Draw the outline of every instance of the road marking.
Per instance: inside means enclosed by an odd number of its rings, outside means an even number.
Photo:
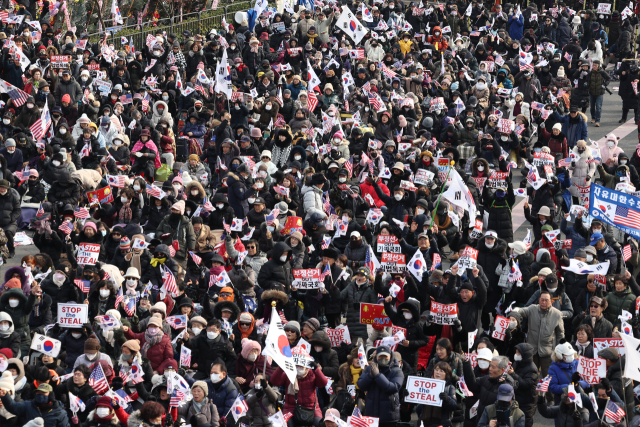
[[[632,132],[637,129],[636,123],[635,123],[633,117],[625,123],[608,133],[614,133],[620,140],[624,138]],[[595,142],[599,145],[598,146],[606,141],[606,135]]]

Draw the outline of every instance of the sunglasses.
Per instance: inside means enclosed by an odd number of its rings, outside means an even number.
[[[601,306],[597,305],[590,305],[590,308],[598,308]]]
[[[247,246],[247,249],[256,249],[256,246]]]
[[[588,280],[588,283],[594,283],[594,280],[590,279],[592,280]]]
[[[251,326],[251,323],[242,322],[238,323],[241,325],[239,326]]]

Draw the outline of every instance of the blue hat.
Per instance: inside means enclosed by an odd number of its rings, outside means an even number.
[[[497,400],[502,401],[510,402],[513,399],[514,395],[514,390],[512,386],[508,384],[503,384],[499,386],[499,387],[497,395]]]
[[[593,246],[599,241],[605,237],[600,233],[593,233],[591,236],[590,245]]]

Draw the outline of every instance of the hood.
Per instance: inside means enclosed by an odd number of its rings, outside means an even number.
[[[157,246],[155,252],[160,252],[166,255],[167,259],[171,259],[171,255],[168,247],[166,244],[162,244]]]
[[[437,31],[440,32],[440,38],[442,35],[442,31],[440,27],[439,26],[435,26],[433,29],[432,35],[433,33],[435,37],[435,35],[436,30]]]
[[[532,345],[527,343],[522,343],[515,346],[515,348],[521,353],[522,357],[522,362],[531,362],[533,357],[534,349]]]
[[[289,246],[282,242],[277,242],[271,252],[273,259],[279,259],[281,255],[285,252],[289,252],[289,256],[291,252],[291,248]]]
[[[197,181],[193,180],[186,187],[186,191],[188,195],[191,195],[191,190],[194,186],[195,187],[199,190],[201,196],[206,196],[205,190],[204,189],[202,185]]]
[[[14,288],[13,289],[9,289],[4,292],[0,298],[0,304],[7,305],[8,307],[8,302],[10,298],[15,298],[20,301],[19,306],[20,307],[27,303],[28,298],[24,294],[22,289]]]
[[[153,111],[154,115],[161,116],[169,113],[169,109],[167,104],[163,101],[157,101],[153,106]],[[164,107],[164,109],[163,114],[160,114],[157,109],[157,108],[159,105],[163,105]]]
[[[233,172],[228,172],[227,177],[227,186],[230,187],[234,184],[236,183],[240,183],[244,184],[244,178],[238,175]]]
[[[604,147],[608,148],[607,142],[612,141],[614,142],[614,146],[609,150],[616,150],[614,149],[618,147],[618,139],[613,133],[609,133],[606,137],[606,139]]]
[[[299,161],[303,166],[303,163],[307,161],[306,149],[301,146],[297,145],[296,145],[291,148],[291,149],[289,157],[289,161],[295,161],[294,157],[296,154],[301,155],[301,159],[297,161]]]
[[[213,197],[211,201],[211,202],[215,207],[215,204],[223,204],[228,205],[228,200],[225,194],[221,192],[217,192]]]
[[[0,312],[0,321],[7,321],[10,323],[10,327],[8,331],[0,334],[6,338],[14,332],[14,325],[13,321],[11,317],[8,313],[4,312]]]
[[[574,154],[586,160],[592,157],[592,152],[589,146],[588,147],[587,145],[585,150],[581,155],[578,151],[578,146],[575,146],[572,150]],[[638,144],[638,148],[640,148],[640,144]]]
[[[231,301],[220,301],[214,305],[213,310],[214,317],[217,319],[222,319],[222,309],[225,308],[229,309],[233,312],[230,318],[230,323],[233,324],[237,320],[240,313],[240,310],[236,303]]]
[[[489,165],[488,161],[483,158],[477,158],[472,161],[472,170],[473,174],[477,174],[477,167],[480,163],[484,166],[484,170],[483,173],[488,174],[489,174]]]
[[[25,374],[24,366],[23,362],[19,359],[15,358],[12,358],[7,361],[9,366],[10,365],[14,364],[17,366],[18,370],[18,375],[16,379],[14,380],[14,384],[16,384],[22,380],[24,378]]]
[[[281,302],[282,305],[286,305],[288,303],[289,299],[289,298],[286,293],[276,290],[267,290],[262,293],[261,298],[262,301],[276,300],[280,302]]]
[[[413,298],[408,298],[408,300],[398,305],[397,310],[399,314],[403,309],[408,309],[413,316],[413,321],[416,322],[420,319],[420,302]]]
[[[23,268],[19,266],[15,266],[6,270],[4,277],[5,284],[9,279],[11,279],[14,273],[20,274],[20,278],[23,289],[27,283],[27,278],[25,272]]]
[[[325,331],[321,330],[314,332],[312,336],[309,340],[309,343],[313,345],[318,345],[322,346],[325,350],[327,350],[331,348],[331,343],[330,339],[328,335]]]

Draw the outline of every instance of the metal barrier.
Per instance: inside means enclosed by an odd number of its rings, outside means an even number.
[[[136,32],[123,35],[131,42],[132,41],[137,51],[142,49],[149,34],[155,35],[156,31],[166,31],[167,34],[173,33],[180,37],[183,32],[187,30],[194,34],[200,34],[205,35],[210,29],[221,27],[222,20],[224,17],[229,24],[235,23],[234,16],[237,11],[228,12],[229,6],[241,6],[241,10],[247,10],[253,7],[253,1],[248,1],[244,2],[232,3],[225,6],[219,6],[218,12],[223,9],[222,13],[215,15],[201,18],[203,14],[211,11],[203,11],[184,15],[181,23],[179,15],[169,18],[161,19],[155,27],[151,26],[151,21],[144,22]],[[133,30],[137,28],[137,24],[106,28],[118,28],[117,32],[110,34],[108,42],[113,44],[116,50],[124,49],[124,45],[121,42],[120,32],[129,30]],[[101,33],[93,33],[88,36],[94,43]],[[108,22],[113,22],[110,20],[104,20],[106,26]],[[165,22],[165,25],[160,25]]]

